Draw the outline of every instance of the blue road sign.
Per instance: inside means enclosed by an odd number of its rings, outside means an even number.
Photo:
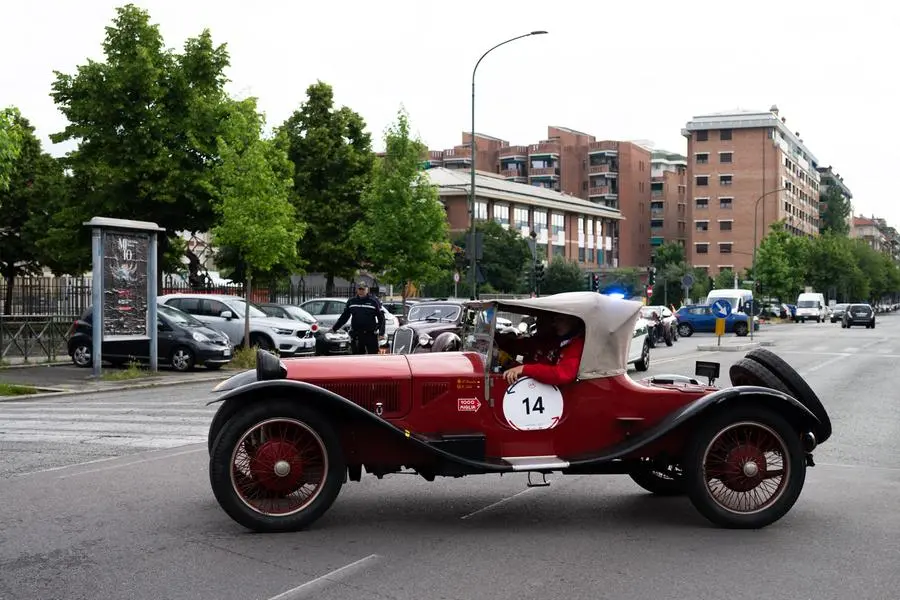
[[[710,306],[716,318],[727,318],[731,314],[732,310],[731,304],[726,300],[721,299],[716,301]]]

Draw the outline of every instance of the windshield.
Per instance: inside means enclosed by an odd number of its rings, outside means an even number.
[[[847,304],[837,304],[834,306],[834,310],[844,310],[849,305]]]
[[[203,323],[187,313],[164,304],[159,304],[157,308],[158,312],[166,317],[168,320],[181,325],[189,327],[205,327]]]
[[[246,304],[243,300],[229,299],[227,305],[235,312],[237,317],[244,317],[247,309]],[[250,305],[250,312],[249,314],[250,318],[268,318],[268,315],[258,307],[252,303]]]
[[[461,306],[444,304],[438,305],[419,304],[410,309],[408,317],[408,321],[454,321],[459,317],[461,310]]]
[[[291,306],[285,306],[284,309],[291,317],[299,321],[303,322],[307,324],[312,324],[316,323],[316,319],[310,314],[304,310],[298,307],[290,305]]]
[[[800,308],[814,308],[818,306],[818,305],[817,301],[811,300],[802,300],[804,301],[799,301],[797,305]]]

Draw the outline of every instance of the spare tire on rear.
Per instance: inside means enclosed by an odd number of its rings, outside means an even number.
[[[832,424],[826,410],[820,400],[804,378],[783,359],[776,354],[764,348],[756,348],[747,353],[744,358],[751,360],[763,366],[777,376],[789,394],[795,398],[819,419],[821,424],[814,433],[817,443],[821,443],[827,440],[832,434]]]
[[[778,377],[766,367],[754,361],[745,358],[741,358],[729,368],[729,374],[731,381],[734,386],[759,386],[769,388],[791,396],[791,393]]]

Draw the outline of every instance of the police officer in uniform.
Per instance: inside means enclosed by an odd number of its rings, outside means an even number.
[[[357,296],[348,300],[345,310],[331,329],[332,333],[338,330],[349,320],[351,324],[351,335],[355,354],[378,354],[379,348],[379,337],[385,334],[386,323],[381,304],[378,299],[369,294],[368,286],[364,283],[360,283],[357,288]]]

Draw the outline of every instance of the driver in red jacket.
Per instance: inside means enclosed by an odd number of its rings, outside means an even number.
[[[516,349],[509,348],[510,355],[522,354],[530,350],[534,353],[533,362],[513,367],[504,372],[504,377],[510,385],[520,377],[525,376],[531,377],[543,383],[554,385],[563,385],[571,383],[576,380],[584,345],[584,328],[580,319],[569,315],[555,314],[551,318],[551,327],[552,335],[538,333],[535,337],[510,344]]]

